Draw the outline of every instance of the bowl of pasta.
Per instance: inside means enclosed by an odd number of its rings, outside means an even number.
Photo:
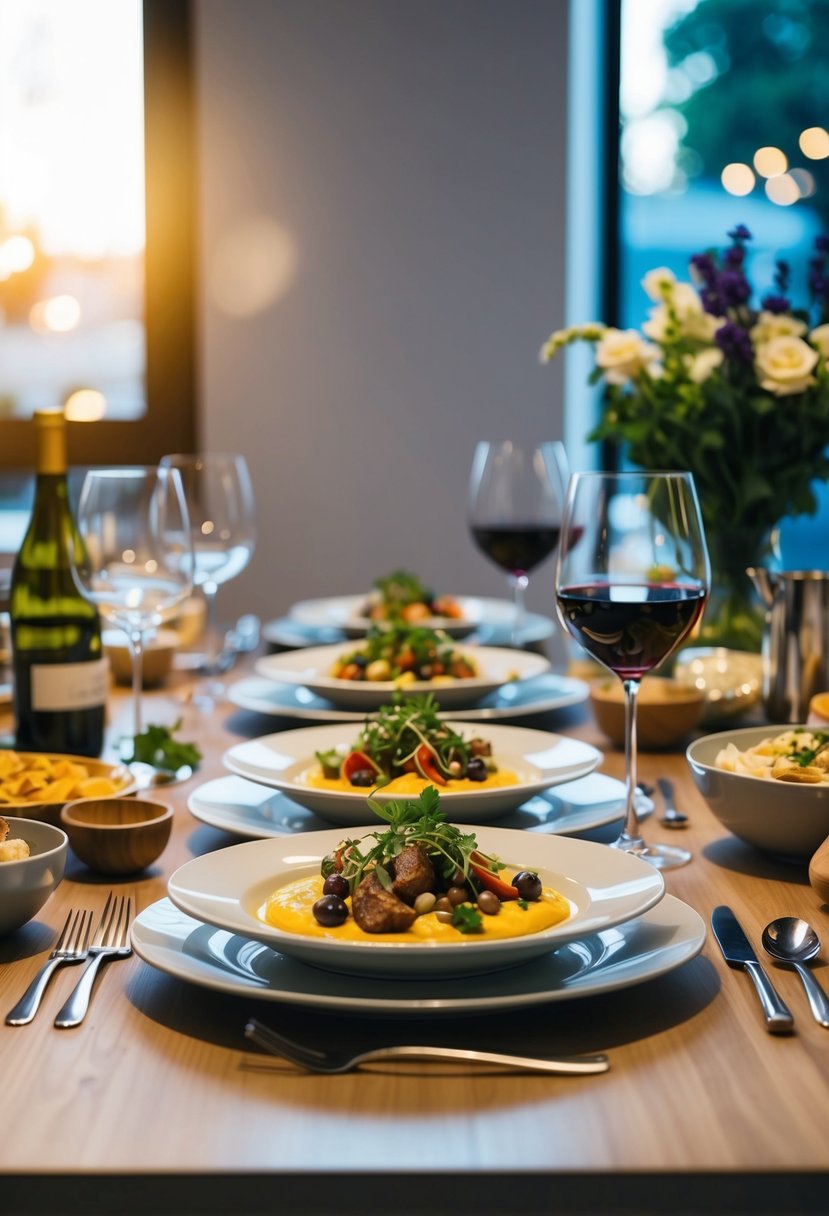
[[[765,725],[720,732],[697,739],[687,748],[686,756],[694,781],[717,819],[735,836],[758,849],[790,861],[806,862],[829,834],[829,730],[809,725]]]

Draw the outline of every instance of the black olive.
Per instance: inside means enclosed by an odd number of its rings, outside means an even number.
[[[374,770],[368,769],[363,769],[356,771],[349,776],[350,784],[354,786],[365,787],[372,787],[376,782],[377,775]]]
[[[323,885],[323,893],[326,895],[333,895],[339,897],[342,901],[350,894],[350,888],[347,879],[341,874],[337,873],[333,873],[326,878]]]
[[[469,780],[481,782],[487,779],[488,771],[485,762],[479,757],[473,757],[468,761],[466,775]]]
[[[542,893],[542,884],[538,875],[532,872],[522,871],[515,875],[512,881],[512,886],[517,889],[520,898],[529,901],[537,901],[540,897]]]
[[[342,924],[348,917],[348,907],[340,897],[334,894],[326,894],[315,902],[312,909],[313,914],[318,923],[325,927],[332,927]]]

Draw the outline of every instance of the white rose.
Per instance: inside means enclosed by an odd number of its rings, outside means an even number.
[[[801,337],[806,331],[807,327],[806,323],[792,316],[761,311],[757,321],[750,331],[750,336],[755,345],[763,344],[776,337],[789,336]]]
[[[657,302],[663,299],[666,293],[677,280],[674,274],[669,268],[662,267],[651,270],[647,273],[641,284],[650,299]]]
[[[669,335],[669,330],[674,330],[672,337],[688,337],[705,341],[711,341],[723,320],[705,312],[698,294],[691,284],[685,283],[673,283],[666,292],[666,302],[649,311],[649,319],[643,326],[644,333],[654,341],[665,342]]]
[[[818,352],[799,337],[783,335],[773,338],[757,347],[755,354],[755,361],[762,388],[780,397],[800,392],[817,383],[812,373],[818,360]]]
[[[817,348],[821,356],[825,359],[829,359],[829,324],[822,324],[811,331],[809,335],[809,339]]]
[[[643,340],[636,330],[621,331],[617,329],[608,329],[598,343],[596,350],[596,364],[602,371],[606,382],[613,385],[623,385],[643,370],[652,375],[659,353],[657,348]]]
[[[702,351],[696,355],[689,355],[684,359],[691,380],[695,383],[699,384],[704,382],[718,366],[722,364],[724,356],[721,349],[714,347]]]

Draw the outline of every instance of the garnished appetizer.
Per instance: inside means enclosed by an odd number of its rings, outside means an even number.
[[[714,761],[715,767],[739,774],[799,784],[829,784],[829,731],[796,727],[765,739],[755,746],[741,751],[731,742],[718,753]]]
[[[400,686],[420,681],[446,682],[475,677],[478,673],[472,660],[457,649],[453,640],[443,632],[425,627],[396,624],[386,628],[372,627],[364,643],[341,656],[332,667],[330,674],[336,678],[355,681],[394,682]]]
[[[519,779],[515,772],[500,769],[493,757],[491,742],[476,736],[468,739],[440,718],[437,703],[431,694],[417,695],[407,699],[395,693],[392,705],[385,706],[367,718],[352,748],[346,753],[333,749],[315,754],[320,767],[308,773],[307,780],[317,788],[344,789],[388,787],[399,793],[416,794],[427,784],[442,787],[448,792],[515,783]]]
[[[265,916],[269,923],[284,930],[357,940],[363,935],[405,935],[418,940],[451,940],[459,934],[481,934],[493,937],[514,937],[537,932],[568,918],[569,902],[552,888],[544,887],[538,873],[518,868],[510,869],[499,858],[481,851],[473,832],[464,833],[447,822],[440,808],[440,797],[435,787],[427,787],[416,801],[368,802],[369,809],[388,826],[359,839],[345,839],[333,853],[323,859],[320,875],[295,881],[275,891],[267,902]]]
[[[397,621],[410,624],[421,623],[435,616],[456,620],[463,620],[463,612],[457,600],[451,596],[445,595],[437,596],[423,584],[417,576],[401,568],[374,581],[374,590],[363,609],[363,615],[377,622]]]

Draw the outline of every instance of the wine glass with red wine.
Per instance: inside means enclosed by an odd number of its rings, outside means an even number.
[[[687,637],[702,614],[710,584],[710,569],[699,506],[691,473],[578,473],[571,478],[564,511],[555,580],[558,615],[568,631],[592,657],[621,679],[625,697],[626,805],[624,827],[614,847],[641,857],[660,869],[683,865],[692,856],[686,849],[644,844],[634,803],[637,783],[636,698],[642,678],[660,665]]]
[[[535,445],[507,440],[500,442],[481,441],[475,446],[470,482],[469,526],[476,544],[486,557],[506,573],[513,591],[515,610],[511,644],[521,647],[526,618],[525,595],[530,573],[554,551],[558,543],[568,473],[564,446],[559,442],[545,442]]]

